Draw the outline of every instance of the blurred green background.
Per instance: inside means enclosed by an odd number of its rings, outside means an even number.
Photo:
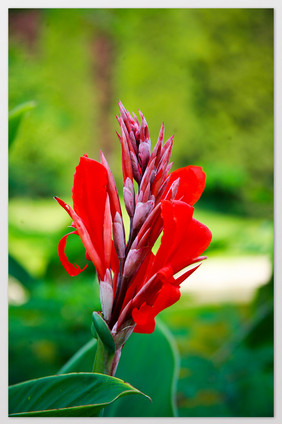
[[[273,9],[9,9],[9,109],[14,123],[9,155],[9,378],[11,383],[55,373],[89,337],[91,312],[99,307],[99,296],[93,266],[75,278],[68,277],[57,257],[57,244],[70,223],[67,216],[52,198],[55,194],[70,202],[73,173],[81,155],[85,153],[98,160],[101,148],[112,168],[119,190],[122,186],[119,144],[115,132],[119,128],[115,118],[119,98],[129,111],[142,111],[148,122],[152,144],[156,141],[161,123],[165,121],[166,137],[175,134],[172,157],[174,169],[191,164],[202,166],[207,174],[206,189],[195,210],[195,216],[211,229],[214,238],[207,251],[208,259],[194,276],[196,289],[190,291],[188,283],[179,302],[159,315],[174,335],[180,354],[180,376],[177,388],[177,405],[180,416],[273,416],[273,64]],[[68,255],[80,265],[84,264],[84,250],[74,236],[67,248]],[[26,112],[19,115],[17,107],[23,104]]]

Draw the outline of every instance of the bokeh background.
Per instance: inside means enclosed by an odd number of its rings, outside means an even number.
[[[156,142],[161,122],[165,122],[166,138],[174,134],[173,169],[191,164],[202,166],[207,174],[206,190],[195,208],[195,216],[212,230],[213,240],[207,251],[208,259],[194,275],[183,285],[181,301],[159,315],[175,338],[180,356],[180,371],[177,389],[177,405],[180,416],[273,416],[273,9],[9,9],[9,111],[14,123],[9,154],[9,378],[11,384],[54,373],[90,338],[91,311],[99,309],[99,295],[93,266],[75,278],[69,277],[60,264],[57,254],[57,244],[71,222],[52,197],[57,195],[70,203],[73,173],[81,155],[85,153],[98,160],[101,148],[111,165],[119,190],[122,184],[119,142],[115,133],[119,128],[115,118],[119,98],[129,111],[143,111],[149,126],[152,143]],[[84,261],[84,249],[74,237],[67,249],[69,257],[81,265]]]

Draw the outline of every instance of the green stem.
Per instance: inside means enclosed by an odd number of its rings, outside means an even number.
[[[100,338],[98,337],[97,347],[93,368],[93,372],[96,373],[100,373],[104,374],[111,375],[111,373],[112,363],[114,358],[114,354],[108,352]]]

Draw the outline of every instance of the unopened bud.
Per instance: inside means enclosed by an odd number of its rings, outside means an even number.
[[[145,203],[139,202],[137,203],[133,219],[133,227],[135,230],[140,228],[143,223],[147,217],[153,209],[155,204],[155,200],[150,200]]]
[[[166,194],[166,199],[170,200],[174,200],[176,196],[179,187],[180,181],[180,176],[178,179],[173,182],[167,195]]]
[[[130,140],[135,153],[136,155],[138,151],[137,146],[136,140],[134,134],[134,133],[132,129],[129,134]]]
[[[166,189],[169,183],[170,179],[170,175],[168,175],[168,176],[164,181],[160,187],[157,194],[156,199],[156,203],[158,203],[162,197],[165,192]]]
[[[135,273],[137,269],[137,265],[141,258],[143,253],[143,249],[131,249],[128,254],[125,262],[123,274],[123,277],[128,279]]]
[[[150,181],[152,172],[154,168],[156,158],[150,162],[150,163],[146,168],[146,169],[142,178],[141,187],[140,185],[140,190],[144,191],[147,185]]]
[[[140,117],[141,117],[140,134],[140,141],[143,142],[148,138],[149,138],[149,132],[147,123],[145,118],[141,111],[139,110]]]
[[[113,239],[115,248],[118,258],[124,258],[125,256],[125,238],[123,222],[121,216],[117,211],[116,213],[113,224]]]
[[[111,317],[112,306],[113,304],[113,297],[112,278],[111,273],[109,269],[107,269],[104,279],[105,280],[100,282],[100,297],[103,314],[106,321],[109,321]]]
[[[139,125],[139,123],[138,119],[135,113],[133,112],[132,111],[132,115],[137,125],[137,129]]]
[[[150,190],[150,184],[148,184],[147,187],[146,187],[144,192],[142,201],[143,203],[148,201],[151,193]]]
[[[153,184],[156,174],[156,169],[153,169],[151,173],[150,182],[151,186]]]
[[[146,142],[142,142],[139,144],[138,155],[143,169],[144,169],[148,163],[150,156],[150,144]]]
[[[130,152],[131,163],[132,167],[133,176],[137,183],[140,184],[141,180],[141,173],[140,171],[138,162],[136,156],[133,152]]]
[[[123,188],[123,191],[125,206],[129,216],[132,218],[134,213],[135,205],[135,197],[134,186],[132,182],[128,177]]]
[[[117,349],[118,349],[124,345],[124,344],[132,333],[136,324],[135,323],[131,321],[128,321],[124,323],[113,336]]]

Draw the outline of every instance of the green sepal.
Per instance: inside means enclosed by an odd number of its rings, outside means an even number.
[[[94,324],[92,320],[91,325],[91,329],[90,327],[92,337],[95,339],[99,338],[98,337],[98,335]]]
[[[114,340],[111,332],[110,329],[105,321],[98,312],[93,312],[92,316],[92,320],[95,328],[99,337],[105,348],[108,352],[110,354],[114,354],[116,350],[116,348]]]

